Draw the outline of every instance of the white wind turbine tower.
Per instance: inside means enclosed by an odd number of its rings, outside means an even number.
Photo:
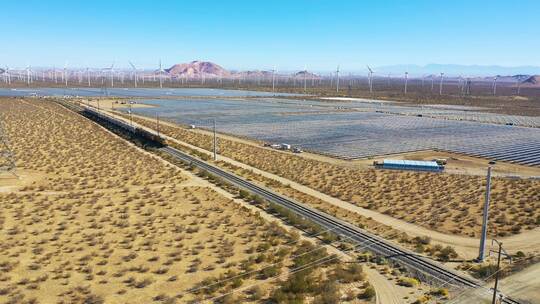
[[[129,63],[131,66],[133,70],[134,83],[134,87],[137,88],[137,70],[134,64],[130,61],[129,62]]]
[[[442,71],[440,74],[440,86],[439,95],[442,95],[443,84],[444,74]]]
[[[87,77],[88,87],[92,86],[91,85],[90,72],[88,67],[87,66],[86,71]]]
[[[373,71],[367,64],[367,68],[369,72],[368,73],[368,82],[370,93],[373,93]]]
[[[275,65],[272,71],[272,91],[274,94],[275,90],[275,76],[276,68]]]
[[[31,71],[30,66],[27,65],[26,69],[25,69],[26,71],[27,85],[30,85],[31,81]]]
[[[6,80],[9,86],[10,84],[11,86],[11,77],[9,71],[10,69],[6,64],[5,68],[5,72],[4,72],[6,76]]]
[[[495,76],[493,80],[493,93],[494,97],[496,95],[496,91],[497,85],[498,76]]]
[[[114,87],[114,63],[115,65],[114,60],[113,62],[110,68],[109,67],[111,79],[111,87]]]
[[[307,66],[305,66],[304,69],[304,93],[306,92],[306,88],[307,76]]]
[[[338,64],[336,71],[336,92],[339,92],[339,70],[340,66]]]
[[[160,87],[161,88],[163,87],[162,82],[163,84],[162,77],[162,72],[164,72],[164,71],[162,67],[162,63],[160,58],[159,62],[159,66],[158,75]]]
[[[405,81],[404,94],[407,94],[408,76],[408,72],[406,70],[405,75]]]
[[[63,73],[63,77],[65,81],[65,85],[67,88],[68,84],[68,80],[67,67],[68,63],[66,60],[64,67]]]

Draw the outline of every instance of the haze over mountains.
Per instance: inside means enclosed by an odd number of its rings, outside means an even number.
[[[502,75],[536,75],[540,74],[540,66],[520,66],[510,67],[494,65],[470,65],[448,64],[429,64],[424,66],[418,65],[404,65],[392,65],[376,67],[374,72],[385,73],[402,73],[406,71],[413,75],[420,76],[430,74],[438,75],[442,72],[449,76],[459,76],[476,77]]]
[[[463,77],[470,77],[471,80],[478,81],[492,81],[493,77],[497,76],[497,82],[509,82],[514,83],[519,82],[527,86],[540,86],[540,67],[529,66],[523,67],[481,66],[451,65],[432,64],[427,66],[407,65],[399,65],[380,67],[374,68],[374,77],[385,77],[390,74],[394,77],[401,75],[406,71],[409,72],[410,77],[440,77],[440,72],[444,72],[445,78],[449,79]],[[206,61],[193,61],[188,63],[182,63],[176,64],[164,70],[173,77],[181,77],[196,78],[200,77],[213,78],[225,77],[228,78],[244,78],[242,79],[268,78],[272,77],[273,70],[230,71],[215,63]],[[307,70],[299,71],[276,71],[276,75],[285,75],[289,77],[300,79],[318,79],[322,77],[328,77],[331,73],[317,73]],[[354,75],[364,75],[365,71],[357,71]],[[343,73],[341,77],[347,77],[348,73]]]

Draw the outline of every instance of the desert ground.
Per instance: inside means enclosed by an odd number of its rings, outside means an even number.
[[[443,173],[408,172],[385,170],[377,170],[369,167],[359,168],[341,166],[337,164],[277,151],[226,138],[219,138],[219,153],[245,164],[285,178],[366,209],[374,211],[407,221],[414,221],[420,218],[428,219],[426,225],[431,229],[439,232],[471,237],[479,236],[485,186],[485,176],[460,173]],[[492,179],[491,206],[491,216],[494,220],[490,222],[489,232],[493,236],[503,237],[534,229],[540,225],[540,179],[512,178],[497,176]],[[168,124],[161,127],[163,133],[182,141],[207,150],[211,150],[212,144],[211,137],[207,134]],[[462,170],[480,173],[482,169],[479,164],[472,164]],[[138,117],[136,121],[150,127],[154,125],[147,120]],[[510,175],[515,168],[511,166],[502,172]]]
[[[101,127],[53,103],[43,100],[2,98],[0,102],[0,115],[17,161],[17,177],[4,174],[0,177],[0,303],[184,303],[206,300],[237,289],[242,290],[215,300],[222,303],[254,302],[270,298],[278,299],[309,298],[313,301],[324,301],[327,294],[331,297],[351,296],[352,303],[366,303],[357,297],[371,288],[360,264],[343,264],[327,253],[325,248],[300,239],[297,232],[289,232],[275,222],[270,222],[217,191],[201,178],[180,169],[116,137]],[[333,258],[326,263],[294,275],[287,275],[290,271],[323,257]],[[354,282],[357,287],[351,291],[344,288]],[[311,282],[305,286],[294,282]],[[268,280],[276,275],[279,280]]]

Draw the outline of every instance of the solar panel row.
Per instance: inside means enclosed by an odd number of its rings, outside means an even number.
[[[423,150],[442,150],[535,166],[540,166],[540,128],[530,128],[478,122],[382,113],[370,110],[367,106],[361,111],[340,112],[330,110],[329,103],[322,102],[285,100],[211,100],[154,101],[161,106],[136,110],[152,117],[157,111],[163,117],[187,124],[211,128],[211,118],[216,117],[219,131],[274,143],[286,143],[319,153],[346,159],[352,159]],[[384,104],[383,106],[398,112],[407,107]],[[485,117],[495,114],[479,113]],[[422,110],[422,108],[413,108],[408,111]],[[451,109],[447,111],[458,111]]]

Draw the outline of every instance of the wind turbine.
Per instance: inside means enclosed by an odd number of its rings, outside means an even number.
[[[164,72],[163,68],[162,67],[162,63],[160,58],[159,62],[159,66],[158,75],[160,87],[160,88],[164,87],[162,85],[163,80],[162,82],[162,72]]]
[[[496,92],[497,84],[498,76],[495,76],[493,80],[493,95],[496,96]]]
[[[7,84],[10,85],[11,83],[11,77],[9,71],[10,69],[6,64],[4,73],[5,75]]]
[[[275,90],[275,74],[276,70],[275,65],[272,71],[272,91],[274,94]]]
[[[110,70],[111,80],[111,87],[114,87],[114,63],[115,65],[114,60],[113,62],[109,70]]]
[[[407,94],[407,90],[408,78],[408,73],[406,70],[405,75],[405,81],[404,94]]]
[[[31,67],[28,65],[27,64],[26,70],[27,85],[30,85],[31,81]]]
[[[368,73],[368,84],[370,92],[371,93],[373,93],[373,78],[372,80],[373,75],[373,71],[367,64],[367,68],[369,72]]]
[[[442,71],[440,74],[440,86],[439,95],[442,95],[443,84],[443,80],[444,74]]]
[[[87,66],[86,71],[87,77],[88,87],[92,86],[91,85],[90,72],[88,67]]]
[[[304,78],[304,94],[306,91],[306,85],[307,77],[306,79],[307,75],[307,68],[305,65],[304,70],[304,76],[303,74]]]
[[[63,73],[63,77],[65,81],[65,85],[67,88],[68,84],[68,80],[67,67],[68,63],[66,60],[64,67]]]
[[[137,70],[134,64],[130,61],[129,62],[129,63],[131,66],[133,70],[134,82],[134,87],[137,88]]]
[[[336,92],[339,92],[339,70],[340,66],[338,64],[336,71]]]

